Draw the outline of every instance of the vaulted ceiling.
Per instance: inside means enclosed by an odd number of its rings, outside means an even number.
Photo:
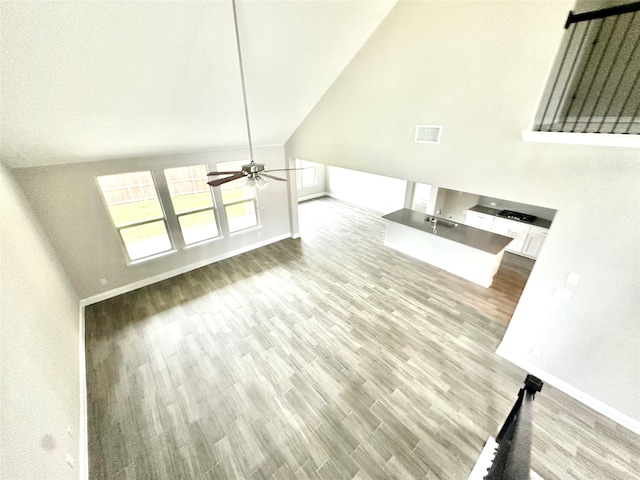
[[[29,2],[1,1],[0,159],[11,167],[18,167],[242,147],[247,143],[231,1],[139,2],[130,1],[88,2]],[[238,0],[238,15],[253,145],[283,145],[398,0],[334,1],[317,0],[261,1]]]

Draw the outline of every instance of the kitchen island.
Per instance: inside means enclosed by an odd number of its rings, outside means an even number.
[[[401,252],[485,287],[490,286],[502,260],[505,248],[513,238],[439,218],[434,229],[433,222],[424,220],[434,218],[426,214],[408,209],[402,209],[383,216],[387,221],[386,231],[384,244]]]

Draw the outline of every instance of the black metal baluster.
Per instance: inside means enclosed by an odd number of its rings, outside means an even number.
[[[640,95],[638,95],[638,104],[634,113],[634,114],[630,119],[629,123],[625,132],[624,133],[629,135],[631,127],[635,124],[635,123],[639,113],[640,113]],[[640,134],[640,130],[639,129],[638,134]]]
[[[616,129],[620,121],[625,110],[632,93],[634,89],[638,84],[638,80],[640,79],[640,69],[636,74],[635,78],[622,106],[620,112],[612,129],[611,133],[615,133],[615,129]],[[637,108],[633,118],[631,118],[629,122],[629,126],[631,125],[631,122],[639,110]],[[627,133],[630,127],[624,132]]]
[[[564,122],[566,122],[567,122],[574,101],[579,93],[589,65],[593,54],[600,37],[604,23],[604,19],[601,20],[595,37],[593,41],[583,68],[581,70],[580,76],[576,86],[568,109],[567,110]],[[585,95],[581,106],[579,112],[576,117],[570,132],[574,132],[579,120],[582,110],[587,99],[587,96]],[[561,129],[563,132],[565,123],[563,123]]]
[[[636,42],[631,54],[628,58],[623,71],[613,91],[614,93],[603,115],[600,123],[597,130],[597,133],[601,133],[602,127],[605,122],[611,108],[614,102],[615,94],[618,90],[630,63],[632,57],[637,49],[640,36],[636,37]],[[632,25],[635,19],[637,12],[634,12],[626,29],[619,47],[616,57],[616,61],[622,47]]]
[[[595,72],[592,77],[586,92],[584,96],[584,100],[577,116],[577,120],[581,118],[585,105],[588,100],[603,63],[605,57],[613,36],[612,32],[614,32],[620,17],[616,15],[614,23],[607,38],[606,44],[604,46],[596,67]],[[592,109],[591,113],[582,130],[582,134],[587,131],[593,116],[594,110]],[[604,17],[598,35],[598,39],[606,21]],[[572,131],[575,131],[576,122]]]
[[[590,24],[587,24],[575,56],[570,70],[561,95],[561,100],[556,108],[551,124],[548,131],[551,131],[551,128],[555,122],[562,104],[562,99],[566,98],[566,92],[572,77],[578,58],[583,47],[584,42],[590,26]],[[562,127],[564,126],[564,121],[562,125],[559,131],[562,131]]]
[[[539,125],[537,130],[542,132],[542,130],[550,104],[554,96],[554,94],[557,84],[562,72],[569,51],[573,41],[577,26],[575,24],[572,28],[569,40],[562,58],[560,66],[555,77],[553,85],[549,94],[543,114]],[[551,124],[550,122],[549,131],[551,131]]]
[[[613,66],[615,65],[623,44],[626,33],[622,36],[616,52],[612,61],[611,66],[608,71],[603,84],[599,92],[593,108],[589,118],[589,121],[587,127],[590,125],[594,115],[597,110],[607,85],[611,77],[611,74],[613,70]],[[614,26],[612,27],[611,34],[609,37],[609,41],[613,38],[613,34],[616,30],[617,25],[621,16],[616,16]],[[599,126],[595,133],[599,133],[601,126]]]
[[[595,43],[597,43],[598,38],[601,28],[597,32],[595,39],[592,43],[587,56],[586,62],[582,62],[584,66],[579,73],[580,76],[571,96],[568,107],[565,111],[563,120],[560,129],[561,133],[565,131],[565,127],[577,96],[584,77],[585,72],[590,61],[594,48]],[[589,21],[585,30],[585,32],[579,48],[579,53],[576,57],[576,64],[578,58],[583,50],[583,45],[585,40],[592,25],[592,21]],[[602,22],[600,26],[602,26]],[[575,128],[575,121],[574,126]]]

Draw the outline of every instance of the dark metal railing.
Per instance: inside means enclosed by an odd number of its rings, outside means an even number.
[[[531,375],[527,375],[524,387],[519,391],[518,398],[496,438],[498,445],[491,467],[484,479],[489,480],[530,480],[530,467],[532,436],[532,424],[533,402],[536,393],[542,390],[543,382]]]
[[[548,132],[594,133],[615,134],[640,134],[640,1],[581,14],[570,12],[565,27],[569,31],[565,39],[564,49],[543,97],[543,101],[535,122],[534,130]]]

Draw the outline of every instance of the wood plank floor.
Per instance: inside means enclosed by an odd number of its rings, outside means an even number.
[[[286,240],[87,307],[86,328],[90,479],[251,479],[274,478],[319,479],[418,478],[467,479],[488,435],[495,435],[510,409],[526,374],[494,354],[533,263],[509,254],[491,289],[484,289],[383,246],[384,222],[378,215],[326,197],[300,204],[301,240]],[[533,468],[546,479],[630,479],[640,471],[638,437],[545,384],[535,403]]]

